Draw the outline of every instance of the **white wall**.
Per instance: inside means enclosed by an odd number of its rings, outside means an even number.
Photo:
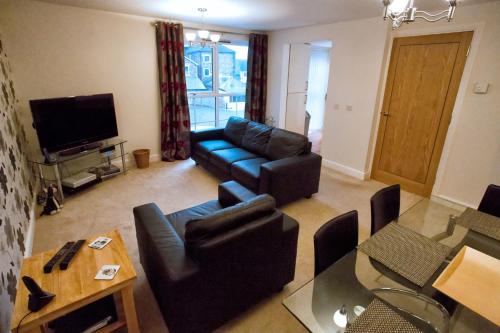
[[[145,18],[129,16],[21,0],[8,2],[0,11],[0,19],[12,57],[11,61],[19,82],[20,99],[23,117],[28,124],[32,120],[28,102],[31,99],[113,92],[115,99],[119,136],[129,140],[128,149],[142,148],[151,148],[153,154],[158,154],[160,138],[159,132],[160,112],[156,61],[155,36],[153,28]],[[30,137],[31,148],[38,149],[36,135],[32,130]]]
[[[282,100],[281,78],[287,66],[283,66],[283,50],[285,45],[290,43],[311,42],[317,40],[330,40],[334,42],[330,54],[330,73],[323,131],[322,154],[326,164],[363,179],[366,168],[366,160],[368,155],[373,117],[377,104],[379,80],[385,57],[385,44],[389,30],[387,24],[379,18],[367,19],[279,31],[270,33],[268,85],[268,114],[273,116],[279,124],[280,112],[284,107]],[[352,111],[346,111],[346,105],[352,106]],[[334,104],[339,104],[339,110],[334,110]]]
[[[278,119],[280,114],[280,83],[284,44],[295,42],[304,42],[321,39],[331,39],[333,43],[331,59],[331,70],[325,121],[325,131],[322,143],[322,152],[326,165],[360,178],[369,175],[376,136],[391,43],[394,36],[427,34],[471,30],[475,30],[474,40],[464,74],[449,130],[433,194],[472,206],[477,206],[488,183],[500,183],[500,40],[500,2],[493,2],[482,5],[459,7],[452,22],[427,23],[417,22],[407,25],[393,32],[387,30],[388,24],[379,17],[370,19],[273,32],[270,37],[270,57],[268,110]],[[490,92],[486,95],[472,94],[473,83],[478,82],[490,82]],[[353,105],[353,112],[345,111],[346,105]],[[334,104],[339,104],[341,110],[334,110]]]

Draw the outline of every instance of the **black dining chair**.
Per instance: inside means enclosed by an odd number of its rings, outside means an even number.
[[[399,217],[400,207],[400,185],[396,184],[382,189],[375,193],[370,199],[371,211],[371,236],[386,225]]]
[[[498,217],[500,217],[500,185],[490,184],[487,188],[479,205],[478,210],[479,211]]]
[[[314,236],[315,273],[315,277],[352,250],[356,248],[358,241],[358,214],[356,210],[354,210],[339,216],[329,221],[317,230]]]

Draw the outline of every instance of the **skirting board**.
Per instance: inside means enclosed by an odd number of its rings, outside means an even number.
[[[128,154],[125,159],[125,161],[127,168],[135,168],[135,162],[132,154]],[[151,162],[156,162],[161,161],[161,157],[160,154],[151,154],[149,160]]]
[[[26,235],[25,246],[25,252],[24,257],[26,258],[32,255],[33,244],[35,232],[35,227],[36,221],[35,214],[37,202],[37,195],[39,190],[40,184],[40,180],[41,179],[37,178],[35,184],[33,193],[32,204],[30,208],[30,217],[27,231]]]
[[[454,204],[457,204],[461,206],[470,207],[470,208],[477,209],[478,207],[479,206],[475,205],[458,200],[451,198],[447,196],[441,195],[436,195],[432,194],[432,197],[437,198],[439,199],[437,200],[444,200],[450,202]]]
[[[322,162],[322,166],[339,172],[352,177],[362,180],[367,180],[368,178],[368,173],[363,171],[358,170],[341,164],[323,158]]]

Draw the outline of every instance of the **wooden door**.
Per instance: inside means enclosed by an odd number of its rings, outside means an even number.
[[[435,179],[437,169],[465,63],[473,32],[453,33],[399,38],[394,39],[375,153],[372,169],[372,178],[390,184],[399,183],[405,190],[425,196],[430,196]]]

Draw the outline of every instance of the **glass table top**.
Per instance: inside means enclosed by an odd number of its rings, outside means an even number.
[[[353,322],[360,313],[359,309],[366,308],[376,295],[392,306],[398,312],[420,329],[431,332],[437,331],[466,332],[499,332],[498,327],[433,288],[432,284],[448,264],[444,262],[424,286],[419,287],[372,259],[361,251],[354,250],[338,261],[284,300],[283,304],[310,332],[344,332],[333,322],[333,314],[345,304],[349,322]],[[400,216],[397,222],[402,225],[452,248],[451,259],[465,244],[496,258],[500,259],[500,242],[450,222],[450,215],[459,216],[467,208],[437,199],[423,199]],[[398,290],[416,292],[433,299],[442,304],[450,314],[451,319],[447,321],[439,308],[417,297],[400,293],[385,292],[384,288],[393,288]],[[425,320],[427,324],[406,313],[407,310]]]

